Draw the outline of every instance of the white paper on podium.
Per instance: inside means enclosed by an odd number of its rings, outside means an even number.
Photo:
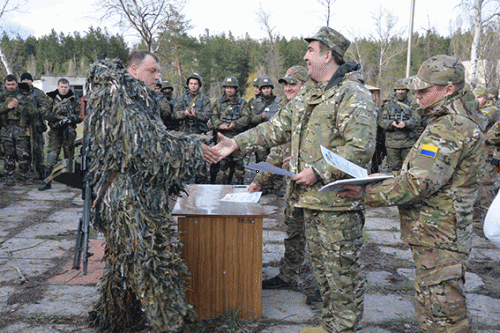
[[[486,215],[483,230],[484,234],[496,247],[500,248],[500,190],[496,196],[489,208]]]
[[[294,176],[294,174],[286,170],[277,167],[266,162],[260,162],[254,165],[246,166],[246,168],[258,171],[267,172],[284,176],[290,177]]]
[[[262,192],[240,192],[238,193],[230,193],[225,195],[220,201],[232,202],[243,203],[257,203],[260,199]]]

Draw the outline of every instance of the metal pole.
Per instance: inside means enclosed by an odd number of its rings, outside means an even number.
[[[408,47],[407,60],[406,73],[406,77],[410,77],[411,59],[412,40],[414,21],[415,0],[411,0],[411,6],[410,21],[408,33],[409,34],[408,39]]]

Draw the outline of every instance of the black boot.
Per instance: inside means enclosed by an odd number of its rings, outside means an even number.
[[[48,182],[45,182],[41,185],[38,187],[39,192],[40,191],[44,191],[50,189],[51,189],[51,181]]]
[[[263,280],[262,284],[262,288],[265,289],[291,289],[294,287],[291,283],[284,281],[280,278],[277,276],[274,277],[266,280]]]
[[[315,289],[314,293],[312,295],[308,295],[306,299],[306,303],[307,305],[311,305],[322,304],[323,302],[321,294],[318,289]]]

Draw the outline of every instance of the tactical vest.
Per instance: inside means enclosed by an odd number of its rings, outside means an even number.
[[[207,123],[199,120],[194,117],[187,117],[183,119],[184,131],[191,133],[206,133],[209,129]],[[195,111],[198,112],[202,110],[204,99],[207,98],[205,95],[201,94],[199,96],[192,106]],[[194,97],[189,96],[188,94],[184,94],[182,98],[183,104],[183,109],[187,109],[191,103],[191,102]]]
[[[222,119],[220,120],[226,123],[237,120],[241,118],[241,106],[243,102],[243,98],[238,98],[235,104],[232,100],[227,100],[220,104],[220,108]]]
[[[278,112],[278,105],[281,101],[281,99],[273,95],[274,99],[269,104],[264,100],[260,97],[256,98],[254,103],[255,107],[254,113],[255,111],[257,115],[258,114],[262,114],[265,110],[267,113],[265,118],[266,122],[268,120]]]
[[[63,100],[62,101],[58,95],[57,98],[53,100],[53,104],[52,105],[53,109],[53,113],[54,113],[61,116],[65,118],[67,118],[73,115],[74,111],[74,96],[72,96]],[[60,121],[49,121],[49,125],[51,128],[55,128],[59,122]],[[72,124],[72,127],[76,128],[76,124]]]
[[[10,92],[6,90],[6,97],[5,99],[7,103],[14,99],[18,99],[18,106],[15,108],[8,111],[5,118],[6,122],[6,125],[13,125],[14,123],[18,126],[23,127],[29,126],[31,121],[31,117],[34,113],[35,105],[33,98],[29,96],[21,94],[19,90],[17,90]]]
[[[390,101],[385,107],[388,109],[389,113],[389,120],[399,122],[406,122],[411,118],[411,114],[410,109],[409,107],[402,103],[398,103],[394,101]]]

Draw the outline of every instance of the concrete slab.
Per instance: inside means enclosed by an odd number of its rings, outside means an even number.
[[[365,294],[364,303],[364,309],[363,322],[368,322],[372,324],[378,324],[395,319],[407,318],[410,317],[414,318],[415,316],[413,301],[413,296],[390,295],[376,294]]]
[[[381,252],[393,255],[400,259],[407,260],[414,262],[412,253],[410,249],[404,250],[403,250],[396,248],[384,246],[380,246],[379,248]]]
[[[278,325],[266,328],[259,332],[264,333],[296,333],[300,332],[303,328],[310,327],[312,326],[310,325],[303,324],[301,325]]]
[[[470,293],[478,291],[485,284],[482,280],[476,273],[466,272],[465,277],[465,281],[464,288],[466,292]],[[414,283],[415,279],[415,269],[401,268],[396,270],[398,273],[406,278],[411,282]]]
[[[78,194],[70,190],[68,192],[66,189],[66,185],[58,184],[53,181],[51,190],[42,191],[38,191],[37,189],[32,190],[26,193],[26,198],[30,200],[41,201],[58,201],[71,200]]]
[[[393,246],[404,245],[407,243],[400,239],[400,232],[398,231],[393,232],[389,231],[374,230],[367,230],[366,233],[369,242],[372,243],[383,245],[391,245]]]
[[[88,312],[97,301],[98,299],[98,295],[97,288],[92,286],[66,285],[49,285],[47,290],[46,290],[44,298],[33,304],[24,304],[19,308],[18,312],[28,316],[32,315],[55,316],[87,316]]]
[[[0,282],[19,283],[19,273],[15,267],[21,270],[21,274],[28,280],[33,277],[39,275],[52,269],[54,265],[50,260],[26,259],[13,259],[6,261],[6,263],[0,266]]]
[[[367,287],[384,287],[389,285],[390,284],[390,280],[389,280],[392,275],[390,272],[380,271],[382,272],[368,272],[366,278]]]
[[[263,267],[263,273],[262,277],[264,281],[265,280],[273,277],[278,275],[280,270],[279,267],[267,266],[268,267]]]
[[[262,295],[262,318],[277,320],[288,322],[301,322],[310,320],[314,318],[314,314],[308,305],[305,304],[306,297],[304,294],[288,290],[263,290]]]
[[[388,231],[394,229],[400,230],[400,223],[396,221],[392,218],[393,219],[389,218],[382,217],[384,218],[376,217],[366,217],[365,224],[365,229],[372,230],[384,230]]]
[[[263,250],[262,254],[263,258],[263,266],[271,264],[269,263],[274,263],[279,262],[282,257],[284,256],[285,250],[284,245],[282,244],[264,244],[263,246]]]
[[[39,239],[17,238],[13,238],[0,245],[0,258],[9,259],[51,259],[62,256],[65,252],[75,245],[75,241],[61,240]]]
[[[39,236],[48,236],[57,237],[57,235],[65,234],[69,231],[74,231],[75,235],[78,228],[78,221],[76,221],[72,227],[68,222],[68,224],[52,223],[43,223],[37,224],[27,228],[23,231],[17,234],[14,238],[29,238],[33,239]]]
[[[286,232],[277,231],[265,230],[263,232],[263,244],[271,243],[274,244],[283,244],[284,239],[288,237]]]
[[[500,262],[500,249],[495,248],[490,249],[484,248],[472,248],[469,258],[470,260],[479,261],[491,262],[496,264],[496,263]]]
[[[399,221],[399,211],[397,207],[367,207],[366,210],[366,219],[374,217],[387,218],[393,218],[398,221]]]
[[[467,304],[472,320],[483,325],[490,326],[498,327],[498,321],[500,317],[500,300],[492,298],[487,296],[476,294],[467,294]]]
[[[16,291],[16,288],[9,286],[3,286],[5,287],[0,287],[0,312],[3,312],[7,310],[7,301],[12,294]]]
[[[41,325],[22,323],[17,323],[6,327],[0,332],[5,333],[20,333],[18,332],[27,333],[43,333],[66,332],[91,333],[97,332],[97,329],[89,328],[85,326],[81,327],[77,327],[68,325]]]

